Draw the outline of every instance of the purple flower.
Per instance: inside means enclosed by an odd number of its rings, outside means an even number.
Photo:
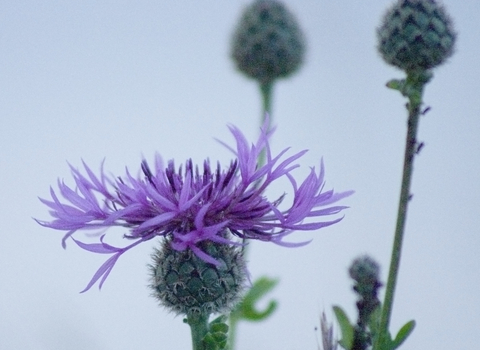
[[[222,244],[241,245],[241,242],[230,240],[225,231],[242,239],[255,239],[287,246],[299,246],[307,243],[288,243],[281,240],[295,230],[314,230],[340,222],[343,216],[324,221],[323,217],[337,214],[347,207],[332,205],[341,199],[350,195],[352,191],[336,193],[332,190],[324,191],[324,167],[321,161],[318,175],[314,167],[299,186],[291,172],[300,165],[295,162],[305,154],[306,150],[287,156],[288,148],[272,157],[268,141],[274,130],[267,132],[268,119],[261,129],[261,133],[256,143],[251,145],[236,126],[228,127],[236,140],[236,149],[220,142],[237,155],[228,168],[222,170],[219,164],[213,169],[208,160],[204,161],[202,170],[189,160],[177,169],[171,160],[165,168],[161,158],[157,153],[153,170],[144,159],[141,166],[142,176],[133,177],[127,169],[124,177],[113,178],[106,175],[102,165],[99,177],[83,162],[86,175],[70,166],[76,185],[75,189],[70,188],[62,181],[58,181],[59,194],[64,198],[66,203],[61,202],[56,192],[50,189],[52,200],[40,199],[50,210],[53,221],[37,221],[40,225],[59,230],[67,231],[61,243],[66,248],[66,240],[70,238],[80,247],[91,252],[112,255],[100,268],[83,291],[89,290],[100,278],[100,288],[118,259],[123,253],[137,245],[160,235],[171,239],[171,247],[178,251],[189,249],[206,262],[218,265],[219,262],[199,248],[199,243],[206,240]],[[285,195],[270,201],[264,194],[268,186],[285,176],[292,186],[293,198],[285,209],[281,204]],[[123,236],[133,243],[124,247],[115,247],[105,242],[106,229],[117,226],[127,228],[129,232]],[[78,230],[92,230],[99,238],[97,243],[85,243],[73,237]],[[266,152],[266,164],[259,166],[258,162],[261,152]]]

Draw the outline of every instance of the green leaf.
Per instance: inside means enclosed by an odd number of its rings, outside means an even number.
[[[228,318],[226,315],[221,315],[216,318],[209,323],[209,331],[203,339],[203,341],[206,350],[225,350],[226,348],[227,342],[229,326],[225,323]]]
[[[261,311],[257,309],[255,304],[278,284],[278,279],[273,279],[266,277],[262,277],[254,282],[252,286],[243,299],[237,306],[230,316],[233,319],[239,320],[244,319],[250,321],[255,321],[257,322],[263,320],[271,315],[276,309],[278,305],[277,301],[271,300],[265,310]]]
[[[416,323],[414,320],[410,320],[412,321],[407,322],[399,331],[394,340],[392,341],[392,345],[391,350],[393,350],[399,347],[407,338],[413,331],[415,327]]]
[[[207,333],[203,339],[203,341],[206,350],[218,350],[220,349],[215,339],[211,333]]]
[[[338,342],[343,348],[349,350],[353,344],[354,332],[354,327],[349,320],[347,315],[340,306],[334,306],[333,309],[334,312],[340,327],[341,333],[342,338]]]
[[[391,89],[395,90],[402,91],[405,85],[405,80],[402,80],[394,79],[387,82],[386,86]]]
[[[211,325],[218,323],[224,323],[228,320],[228,316],[224,315],[221,315],[219,316],[210,322],[210,326]]]
[[[229,326],[225,323],[215,323],[210,325],[210,331],[213,332],[220,332],[225,334],[228,333]]]
[[[223,350],[226,348],[227,340],[227,336],[225,333],[221,332],[208,332],[203,339],[203,341],[206,350]]]
[[[381,316],[381,306],[377,306],[370,315],[368,321],[368,327],[369,327],[373,343],[374,344],[376,343],[376,339],[379,333],[380,328]]]
[[[381,306],[377,306],[371,314],[369,318],[368,325],[370,331],[373,345],[377,343],[377,338],[379,337],[381,318]],[[383,350],[392,350],[392,340],[390,332],[389,331],[382,340],[383,341],[379,348]]]
[[[227,341],[227,335],[225,333],[221,332],[213,332],[215,333],[211,333],[216,342],[220,344],[221,343],[223,343]]]

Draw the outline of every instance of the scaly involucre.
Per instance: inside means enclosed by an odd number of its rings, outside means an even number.
[[[67,239],[71,238],[81,248],[96,253],[112,255],[97,271],[84,290],[89,290],[100,278],[100,288],[118,259],[123,253],[137,245],[158,236],[169,238],[172,248],[178,251],[189,249],[206,262],[218,265],[219,262],[199,248],[199,243],[207,240],[221,244],[241,245],[240,240],[233,241],[229,233],[244,240],[253,239],[272,242],[286,246],[299,246],[307,243],[288,243],[281,240],[294,230],[316,230],[339,222],[343,217],[325,221],[322,217],[337,214],[347,207],[332,205],[353,192],[336,193],[332,190],[324,191],[324,167],[321,161],[318,174],[313,167],[309,174],[299,186],[291,173],[299,164],[295,162],[305,154],[306,150],[287,157],[288,148],[272,157],[268,141],[273,131],[267,131],[268,119],[261,129],[260,135],[256,143],[250,145],[239,129],[234,126],[228,126],[236,142],[236,149],[220,142],[237,156],[224,171],[217,162],[217,168],[212,169],[208,160],[204,161],[202,171],[188,160],[184,167],[175,168],[173,160],[165,168],[161,158],[157,153],[153,170],[144,159],[141,166],[142,174],[135,178],[127,169],[124,177],[113,178],[106,175],[102,165],[99,177],[83,162],[86,176],[70,165],[76,189],[69,188],[63,181],[58,181],[59,194],[69,203],[62,203],[54,189],[50,190],[52,200],[40,199],[50,210],[53,221],[36,221],[43,226],[67,232],[61,243],[65,249]],[[292,187],[293,199],[288,208],[280,208],[284,195],[271,201],[263,194],[271,184],[282,177],[287,177]],[[117,226],[127,228],[129,232],[123,236],[133,242],[125,247],[115,247],[105,242],[105,229]],[[79,230],[93,230],[99,242],[85,243],[72,236]],[[258,161],[262,151],[266,152],[266,164],[259,166]]]

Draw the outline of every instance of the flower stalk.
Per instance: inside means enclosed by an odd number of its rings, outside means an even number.
[[[191,331],[192,341],[192,350],[205,350],[206,348],[203,340],[207,334],[209,329],[208,325],[208,321],[209,315],[207,314],[188,314],[186,321],[190,327]]]
[[[263,108],[260,125],[264,124],[265,117],[267,114],[271,116],[271,110],[273,91],[274,81],[270,81],[270,82],[261,83],[260,86],[262,98],[262,106]],[[270,121],[271,123],[271,118]]]
[[[395,232],[388,278],[386,288],[385,297],[382,310],[379,335],[375,344],[374,350],[387,350],[386,342],[394,297],[395,288],[397,283],[401,254],[408,204],[412,196],[410,191],[414,157],[417,154],[421,147],[417,140],[417,134],[419,119],[422,114],[421,110],[423,90],[426,83],[431,79],[432,75],[429,71],[421,71],[419,72],[408,72],[406,80],[398,81],[392,81],[387,84],[388,87],[398,90],[410,100],[407,104],[408,116],[408,122],[401,189],[397,217]]]
[[[264,125],[267,115],[271,124],[272,121],[272,112],[271,114],[274,81],[264,82],[260,83],[260,87],[262,99],[262,113],[260,121],[260,125]],[[264,150],[260,155],[258,161],[258,166],[264,166],[266,159],[266,155]],[[270,130],[270,123],[267,127],[267,130]]]
[[[381,26],[377,29],[378,43],[378,49],[384,61],[406,72],[407,76],[406,80],[392,80],[386,86],[399,91],[410,100],[407,104],[408,116],[408,123],[401,190],[393,245],[389,272],[378,335],[374,343],[374,350],[389,350],[394,348],[388,330],[391,314],[400,261],[408,203],[411,198],[410,189],[414,158],[419,152],[423,145],[416,140],[419,119],[421,115],[426,113],[421,111],[423,90],[425,85],[432,77],[431,70],[445,62],[453,53],[456,35],[451,19],[443,7],[434,0],[398,0],[385,14]],[[415,323],[409,322],[406,326],[409,333],[413,328]]]

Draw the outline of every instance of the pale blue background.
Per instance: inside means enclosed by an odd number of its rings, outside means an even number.
[[[256,84],[237,73],[228,55],[231,32],[246,1],[3,1],[0,7],[0,194],[1,235],[0,244],[0,349],[102,349],[190,349],[189,329],[179,318],[167,313],[149,296],[147,266],[154,241],[136,248],[121,258],[100,293],[96,287],[86,294],[78,294],[106,257],[86,252],[71,244],[65,252],[59,244],[63,233],[39,227],[31,217],[48,219],[47,210],[36,197],[49,197],[49,188],[59,177],[72,184],[66,161],[80,167],[82,158],[96,170],[105,157],[107,170],[121,176],[126,165],[135,172],[143,155],[151,160],[156,150],[179,163],[190,157],[201,163],[206,156],[227,165],[231,155],[212,139],[230,140],[225,124],[235,123],[252,139],[257,136],[260,102]],[[254,278],[264,274],[281,278],[281,283],[273,294],[282,304],[275,317],[260,326],[241,324],[237,349],[317,349],[319,317],[324,308],[332,319],[331,305],[340,304],[354,317],[354,297],[346,270],[354,256],[368,252],[380,261],[385,281],[396,213],[406,122],[405,101],[399,94],[383,87],[389,79],[403,77],[401,72],[383,63],[375,49],[375,29],[390,1],[288,1],[309,39],[305,66],[292,79],[280,82],[275,90],[274,121],[279,127],[272,144],[275,151],[291,145],[294,150],[311,149],[302,160],[302,176],[324,156],[328,186],[339,190],[356,189],[356,194],[344,202],[351,206],[341,224],[320,231],[291,235],[293,241],[315,238],[309,246],[292,250],[259,242],[252,246],[249,265]],[[444,1],[459,33],[457,52],[449,62],[437,70],[424,99],[433,110],[421,119],[419,139],[426,144],[415,164],[411,204],[392,326],[394,331],[414,317],[419,325],[403,349],[477,349],[480,326],[480,182],[480,100],[479,1]]]

